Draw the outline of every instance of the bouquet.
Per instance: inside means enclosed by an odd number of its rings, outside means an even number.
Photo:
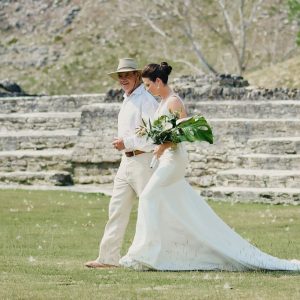
[[[140,137],[146,135],[147,139],[151,138],[154,144],[162,144],[167,142],[171,142],[176,144],[182,142],[208,141],[211,145],[213,142],[213,135],[212,130],[206,120],[203,116],[197,115],[183,119],[179,119],[179,113],[173,112],[169,115],[162,115],[156,120],[152,123],[149,120],[148,124],[142,119],[143,125],[138,128],[137,133]],[[153,168],[157,161],[156,157],[154,157],[151,163],[151,168]]]

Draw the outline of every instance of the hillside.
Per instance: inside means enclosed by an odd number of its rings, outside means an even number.
[[[296,88],[300,88],[300,57],[299,55],[280,63],[274,64],[268,67],[265,67],[256,71],[250,72],[244,75],[249,81],[251,85],[262,87],[270,88],[283,87]]]
[[[199,73],[201,67],[192,43],[183,33],[186,23],[180,18],[173,17],[170,13],[154,3],[167,3],[167,0],[150,2],[145,0],[136,0],[132,6],[130,1],[118,0],[1,0],[0,7],[0,80],[9,79],[18,82],[26,92],[34,94],[68,94],[97,93],[105,91],[116,84],[105,74],[115,68],[118,57],[136,57],[142,66],[149,62],[158,62],[166,59],[174,68],[173,76]],[[265,0],[263,6],[259,6],[251,27],[247,31],[247,47],[245,55],[250,82],[260,82],[267,86],[275,82],[270,76],[265,76],[266,69],[258,70],[278,61],[293,57],[298,58],[299,52],[294,43],[297,26],[288,22],[286,3],[284,0]],[[190,10],[187,19],[190,23],[195,44],[205,55],[207,60],[219,72],[237,73],[237,65],[234,52],[228,40],[214,34],[214,30],[225,31],[221,12],[216,10],[216,2],[200,0],[191,0]],[[298,70],[291,69],[283,63],[284,75],[284,84],[295,86],[299,80],[300,75]],[[237,43],[241,35],[238,24],[236,5],[235,1],[227,1],[232,7],[233,32]],[[180,9],[181,0],[172,3],[179,3],[176,9]],[[163,32],[158,31],[153,25],[158,27]],[[252,10],[249,5],[245,10]],[[250,72],[253,68],[257,72]]]

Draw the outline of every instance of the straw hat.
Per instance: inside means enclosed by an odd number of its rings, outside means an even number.
[[[113,79],[118,80],[118,73],[127,72],[131,72],[136,71],[141,72],[141,69],[139,69],[135,60],[131,58],[121,58],[120,60],[119,58],[119,63],[116,71],[114,72],[109,73],[107,74],[113,78]]]

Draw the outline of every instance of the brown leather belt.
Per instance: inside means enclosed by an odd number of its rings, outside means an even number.
[[[128,158],[129,157],[135,156],[146,152],[138,150],[133,150],[135,151],[125,152],[125,154]]]

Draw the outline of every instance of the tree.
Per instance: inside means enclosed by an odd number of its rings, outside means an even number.
[[[300,1],[298,0],[290,0],[288,1],[289,11],[289,15],[290,19],[293,19],[297,21],[298,22],[298,26],[300,26]],[[300,47],[300,31],[298,31],[297,36],[296,42]]]
[[[156,35],[162,50],[166,56],[174,61],[183,63],[191,67],[198,72],[218,73],[218,71],[242,74],[248,69],[258,67],[263,63],[276,62],[290,56],[296,48],[289,42],[293,32],[287,33],[286,25],[278,21],[286,17],[280,0],[271,1],[259,0],[177,0],[152,0],[150,6],[147,0],[136,1],[134,7],[130,1],[119,0],[119,5],[128,19],[133,17],[140,20],[139,25],[150,28]]]
[[[192,1],[188,0],[181,0],[177,1],[167,0],[152,0],[149,7],[149,1],[145,0],[141,0],[135,3],[134,8],[131,3],[131,2],[119,0],[119,6],[122,6],[122,11],[126,11],[128,18],[134,17],[140,19],[141,23],[146,22],[154,32],[167,42],[169,42],[179,36],[179,41],[183,36],[186,42],[191,46],[202,68],[200,68],[192,64],[191,62],[181,58],[172,57],[174,61],[180,62],[188,65],[194,69],[199,73],[204,73],[201,69],[213,73],[217,73],[217,72],[204,54],[201,48],[201,40],[196,41],[193,30],[192,21],[194,17],[192,13]],[[165,52],[168,52],[165,47]]]

